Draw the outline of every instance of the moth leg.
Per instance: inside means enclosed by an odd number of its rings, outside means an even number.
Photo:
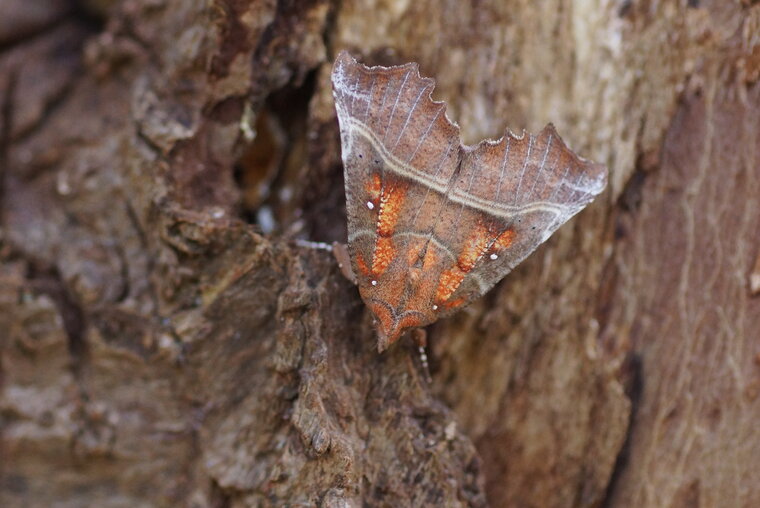
[[[334,256],[343,275],[354,284],[357,285],[357,278],[352,268],[350,257],[346,244],[336,242],[332,242],[332,251]]]
[[[411,336],[412,340],[417,344],[420,359],[424,372],[426,381],[431,385],[432,380],[429,368],[428,358],[426,353],[427,339],[427,334],[425,330],[420,328],[412,329]]]
[[[424,349],[427,345],[427,333],[425,329],[420,328],[416,328],[411,331],[411,335],[412,339],[418,347]]]

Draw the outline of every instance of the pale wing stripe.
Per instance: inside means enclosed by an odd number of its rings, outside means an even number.
[[[513,206],[517,204],[517,200],[520,196],[520,189],[528,163],[530,159],[533,143],[533,136],[529,134],[529,140],[528,149],[524,163],[521,173],[517,188],[515,192],[515,198],[513,202]]]
[[[434,236],[427,233],[421,233],[409,231],[395,233],[393,237],[412,237],[431,241],[435,246],[445,253],[452,263],[457,262],[457,256],[452,252],[448,246],[443,243]],[[375,238],[375,231],[367,229],[359,229],[350,234],[348,238],[349,245],[359,238],[366,237]],[[477,284],[481,291],[486,291],[489,287],[479,274],[471,272],[469,274]]]
[[[427,233],[422,233],[411,231],[399,231],[394,234],[394,237],[412,237],[425,240],[429,239],[434,243],[436,247],[440,249],[454,262],[457,260],[457,256],[451,251],[449,247],[444,244],[434,236],[431,236]],[[349,243],[353,243],[356,239],[369,236],[374,239],[376,231],[368,229],[359,229],[351,233],[348,238]]]
[[[507,161],[510,148],[511,144],[511,137],[507,135],[507,138],[504,157],[502,162],[500,176],[498,181],[496,194],[495,199],[498,203],[500,193],[500,189],[502,184]]]
[[[410,73],[409,69],[405,74],[402,82],[398,90],[396,98],[394,102],[386,129],[383,138],[383,143],[385,142],[389,129],[393,122],[393,119],[398,102],[402,93],[407,80]]]
[[[528,195],[532,196],[537,182],[544,168],[548,154],[550,150],[552,141],[552,135],[550,134],[548,138],[547,146],[540,166],[538,171],[536,175],[532,186],[530,191]]]
[[[408,126],[409,121],[425,91],[426,91],[428,87],[424,87],[420,92],[408,114],[397,139],[391,151],[395,151],[395,150],[399,143],[407,126]]]
[[[569,208],[560,204],[546,201],[539,201],[516,206],[497,203],[480,198],[474,195],[457,192],[450,193],[449,198],[452,202],[463,203],[473,208],[488,212],[498,217],[509,218],[530,212],[543,211],[555,214],[562,214]]]
[[[412,166],[401,161],[384,146],[384,145],[365,124],[353,118],[348,118],[349,129],[355,130],[372,144],[374,148],[378,151],[388,167],[397,173],[411,179],[428,186],[439,192],[444,193],[447,187],[448,181],[434,180],[426,173],[417,169]]]
[[[348,118],[349,129],[366,138],[379,153],[388,168],[401,176],[411,179],[436,191],[445,194],[448,186],[448,181],[443,181],[439,178],[431,178],[429,174],[402,162],[387,150],[384,146],[364,124],[354,118]],[[544,211],[558,215],[565,213],[568,208],[562,205],[548,201],[539,201],[522,205],[510,205],[489,201],[480,197],[455,190],[448,196],[451,201],[484,211],[503,218],[510,218],[525,213]]]

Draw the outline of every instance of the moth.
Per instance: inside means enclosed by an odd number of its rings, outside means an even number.
[[[499,140],[485,140],[473,146],[462,145],[458,125],[447,118],[445,103],[432,100],[434,80],[420,76],[416,62],[392,67],[368,67],[359,63],[345,50],[338,55],[332,70],[332,87],[340,130],[348,222],[348,253],[361,297],[374,315],[378,336],[378,348],[381,352],[410,329],[422,327],[452,313],[484,294],[560,227],[593,200],[606,186],[607,168],[577,156],[565,144],[550,123],[538,135],[505,133]]]

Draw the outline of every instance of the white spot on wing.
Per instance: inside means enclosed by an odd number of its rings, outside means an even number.
[[[374,204],[370,201],[369,200],[366,204],[368,208],[368,209],[373,210],[374,208]]]

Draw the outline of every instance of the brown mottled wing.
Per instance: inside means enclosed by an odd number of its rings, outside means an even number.
[[[456,252],[462,252],[466,243],[485,234],[487,247],[451,297],[452,302],[458,300],[464,304],[481,295],[500,280],[550,236],[553,232],[592,201],[606,186],[606,167],[578,157],[566,146],[551,124],[535,136],[526,133],[520,138],[509,132],[497,142],[485,141],[472,148],[465,148],[460,170],[449,194],[450,212],[437,223],[435,235],[448,239],[449,247]],[[447,234],[453,229],[459,231],[458,236]],[[501,243],[496,239],[509,231],[502,239]]]
[[[435,82],[419,76],[416,63],[393,67],[364,67],[343,51],[336,60],[332,76],[334,94],[340,127],[347,203],[350,258],[362,298],[377,318],[378,346],[381,351],[409,329],[426,325],[483,294],[552,234],[560,226],[590,202],[605,187],[606,169],[573,155],[550,125],[537,136],[508,134],[498,141],[486,141],[474,147],[461,146],[458,127],[446,118],[444,105],[429,98]]]
[[[377,183],[387,190],[393,188],[397,196],[404,195],[398,202],[401,208],[396,216],[394,246],[400,253],[411,238],[431,231],[435,221],[434,211],[442,207],[444,194],[457,167],[459,152],[459,129],[445,118],[445,105],[429,98],[435,81],[419,76],[417,63],[393,67],[367,67],[358,63],[345,50],[337,57],[332,74],[333,91],[340,128],[347,206],[349,241],[353,268],[362,286],[362,267],[357,265],[359,258],[367,265],[371,263],[377,233],[378,203],[373,201],[373,185]],[[388,270],[388,276],[402,277],[406,272]]]

